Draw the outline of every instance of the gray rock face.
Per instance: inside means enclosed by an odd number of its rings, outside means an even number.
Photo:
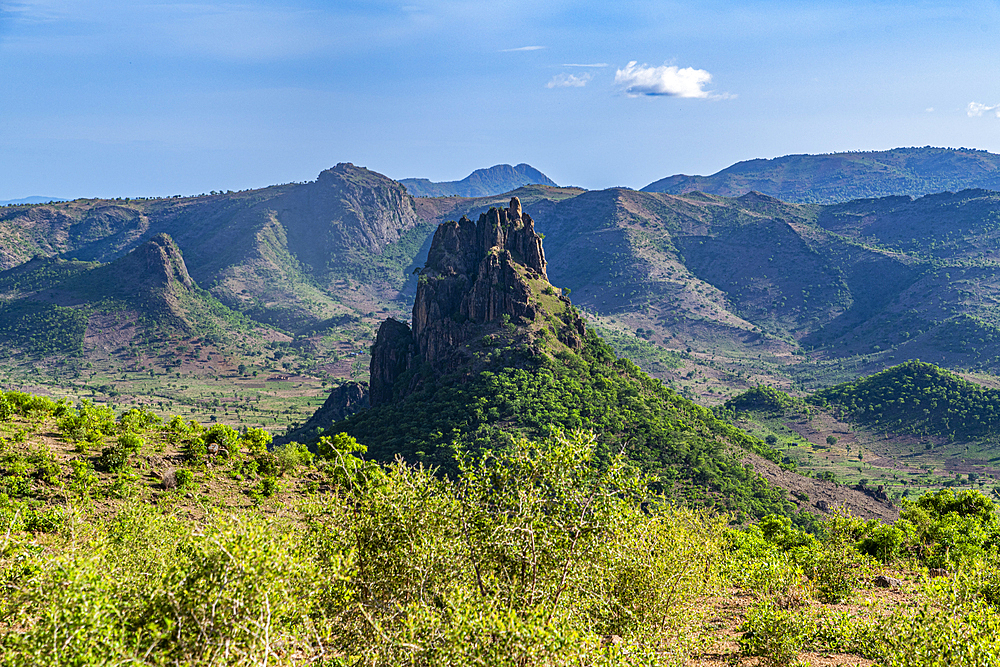
[[[370,364],[370,404],[374,406],[391,402],[393,397],[393,387],[396,378],[412,366],[415,349],[410,329],[405,323],[389,318],[380,325],[372,351],[372,358]]]
[[[305,424],[293,431],[274,438],[274,445],[285,444],[293,440],[314,438],[316,433],[329,427],[334,423],[342,420],[355,413],[368,408],[370,404],[370,392],[368,383],[362,382],[345,382],[332,390],[324,403]]]
[[[884,575],[877,575],[873,580],[874,585],[879,588],[896,589],[900,589],[902,586],[902,581],[898,579]]]
[[[547,280],[545,259],[541,238],[535,231],[532,219],[522,211],[519,200],[515,196],[507,209],[492,208],[474,223],[466,217],[440,225],[434,235],[425,268],[421,272],[412,315],[412,332],[406,325],[390,319],[381,325],[372,350],[371,373],[373,406],[390,401],[396,378],[416,363],[427,363],[440,369],[447,367],[456,348],[471,338],[479,325],[500,321],[506,317],[516,323],[522,319],[533,320],[536,314],[527,280],[534,277]]]

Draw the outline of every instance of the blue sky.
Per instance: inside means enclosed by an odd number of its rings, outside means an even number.
[[[188,2],[31,0],[0,3],[0,200],[31,196],[159,196],[256,187],[310,179],[337,162],[351,162],[391,176],[454,180],[491,164],[528,162],[558,182],[596,189],[619,185],[637,188],[674,173],[710,174],[740,160],[783,155],[930,145],[1000,150],[1000,8],[997,2],[629,2],[492,1]]]

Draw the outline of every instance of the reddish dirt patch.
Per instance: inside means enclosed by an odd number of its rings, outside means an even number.
[[[854,516],[865,519],[878,519],[884,522],[895,522],[899,516],[899,510],[891,504],[879,501],[859,491],[826,481],[803,476],[796,473],[783,470],[776,464],[748,451],[743,457],[744,463],[749,464],[770,483],[788,490],[788,499],[800,509],[810,511],[818,515],[830,515],[838,508],[848,509]],[[806,499],[801,498],[802,493]]]

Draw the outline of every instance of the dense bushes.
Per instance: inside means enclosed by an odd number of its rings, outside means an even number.
[[[594,438],[579,432],[540,443],[518,439],[509,453],[461,460],[462,482],[452,482],[398,463],[380,476],[343,475],[348,465],[359,471],[371,464],[346,462],[352,443],[345,438],[327,445],[331,461],[340,460],[334,491],[302,506],[304,521],[265,521],[261,515],[213,513],[196,523],[137,504],[125,507],[112,522],[92,526],[82,542],[70,537],[58,551],[34,552],[25,541],[6,546],[0,584],[8,592],[1,611],[19,630],[3,634],[0,665],[109,664],[137,660],[152,664],[297,664],[323,656],[333,664],[422,665],[487,664],[560,664],[585,658],[589,664],[675,664],[691,649],[679,638],[701,618],[693,602],[718,590],[724,526],[704,513],[668,507],[646,496],[644,481],[619,457],[604,467],[593,466]]]
[[[127,454],[116,473],[97,476],[84,456],[71,459],[68,474],[44,447],[8,444],[0,453],[4,489],[0,505],[0,665],[79,664],[293,665],[311,662],[336,665],[676,665],[718,649],[719,601],[740,590],[742,619],[732,626],[742,654],[765,665],[792,665],[803,651],[852,653],[886,667],[944,664],[994,664],[1000,657],[995,639],[1000,605],[1000,559],[995,550],[998,525],[994,503],[979,493],[943,491],[908,503],[894,526],[840,514],[824,522],[820,534],[808,534],[787,517],[773,514],[746,528],[728,527],[729,516],[678,506],[651,491],[651,478],[622,455],[602,455],[597,439],[584,431],[533,440],[514,436],[506,449],[456,453],[454,478],[397,462],[385,467],[364,458],[364,447],[344,432],[321,439],[316,456],[295,443],[270,450],[266,431],[210,429],[177,418],[161,428],[135,413],[125,413],[105,446]],[[174,474],[177,492],[158,489],[157,506],[139,502],[129,490],[146,458],[133,452],[162,446],[167,439],[180,451],[193,442],[226,443],[229,456],[193,459]],[[905,597],[881,597],[877,606],[865,606],[866,591],[887,567],[905,571]],[[206,502],[221,479],[237,480],[253,503],[218,497]],[[315,494],[287,494],[301,467]],[[944,567],[950,576],[926,580],[927,567]]]
[[[527,355],[524,350],[512,349],[510,356],[470,377],[442,377],[432,372],[419,380],[421,389],[402,400],[365,411],[336,424],[332,431],[348,433],[367,447],[370,457],[389,463],[397,454],[410,462],[439,467],[444,473],[455,474],[458,453],[487,451],[509,445],[518,434],[533,438],[544,437],[552,428],[592,430],[597,436],[596,457],[603,462],[622,450],[643,471],[653,475],[657,490],[679,502],[734,512],[742,520],[761,517],[769,513],[793,514],[795,507],[780,490],[770,486],[729,452],[730,444],[776,460],[780,457],[769,447],[646,375],[632,362],[619,358],[590,330],[581,353]],[[399,381],[404,385],[417,379],[405,376]],[[812,517],[800,516],[798,521],[809,524]]]

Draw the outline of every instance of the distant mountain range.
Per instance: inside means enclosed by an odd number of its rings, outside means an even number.
[[[409,193],[416,197],[438,197],[447,196],[470,197],[485,197],[509,192],[521,186],[536,184],[556,187],[556,184],[543,173],[527,164],[523,163],[516,166],[506,164],[498,165],[485,169],[478,169],[461,181],[443,182],[432,182],[428,179],[410,178],[400,180]]]
[[[58,202],[67,201],[63,198],[39,196],[32,196],[24,198],[9,200],[4,200],[0,201],[0,206],[29,204],[37,204],[53,202]]]
[[[1000,155],[980,150],[923,147],[919,148],[899,148],[885,151],[836,153],[823,155],[792,155],[769,159],[757,159],[740,162],[710,176],[674,175],[647,185],[642,191],[681,194],[695,191],[733,197],[756,191],[788,202],[831,204],[855,199],[902,195],[915,197],[947,191],[955,192],[972,188],[1000,190]]]
[[[412,197],[401,184],[375,172],[345,162],[320,173],[316,180],[233,193],[158,199],[87,200],[0,208],[0,299],[28,317],[10,337],[29,332],[37,309],[81,309],[85,300],[108,299],[159,321],[197,322],[186,303],[159,300],[61,282],[63,273],[86,271],[96,279],[119,270],[93,271],[82,263],[112,263],[163,233],[171,236],[193,282],[230,309],[263,325],[303,336],[358,326],[351,340],[367,346],[369,332],[388,314],[406,319],[419,281],[413,270],[423,265],[437,224],[507,205],[515,193],[545,239],[548,276],[556,286],[572,289],[572,301],[590,313],[594,323],[626,336],[652,357],[666,349],[686,356],[683,371],[666,369],[660,375],[701,393],[707,403],[722,398],[707,391],[720,385],[739,388],[760,381],[825,386],[916,357],[949,368],[1000,371],[1000,192],[976,190],[928,195],[860,199],[832,205],[788,203],[756,192],[735,197],[695,193],[681,195],[616,188],[599,191],[531,185],[488,197]],[[968,150],[900,149],[870,156],[936,154],[945,174],[953,174],[955,164],[976,159],[985,165],[998,156]],[[55,310],[74,331],[87,325],[82,314]],[[843,176],[843,189],[871,185],[867,178]],[[835,182],[836,174],[815,171],[813,182]],[[705,372],[703,384],[689,379],[695,364]],[[37,264],[41,258],[56,258],[69,263]],[[809,159],[794,158],[806,174]]]

